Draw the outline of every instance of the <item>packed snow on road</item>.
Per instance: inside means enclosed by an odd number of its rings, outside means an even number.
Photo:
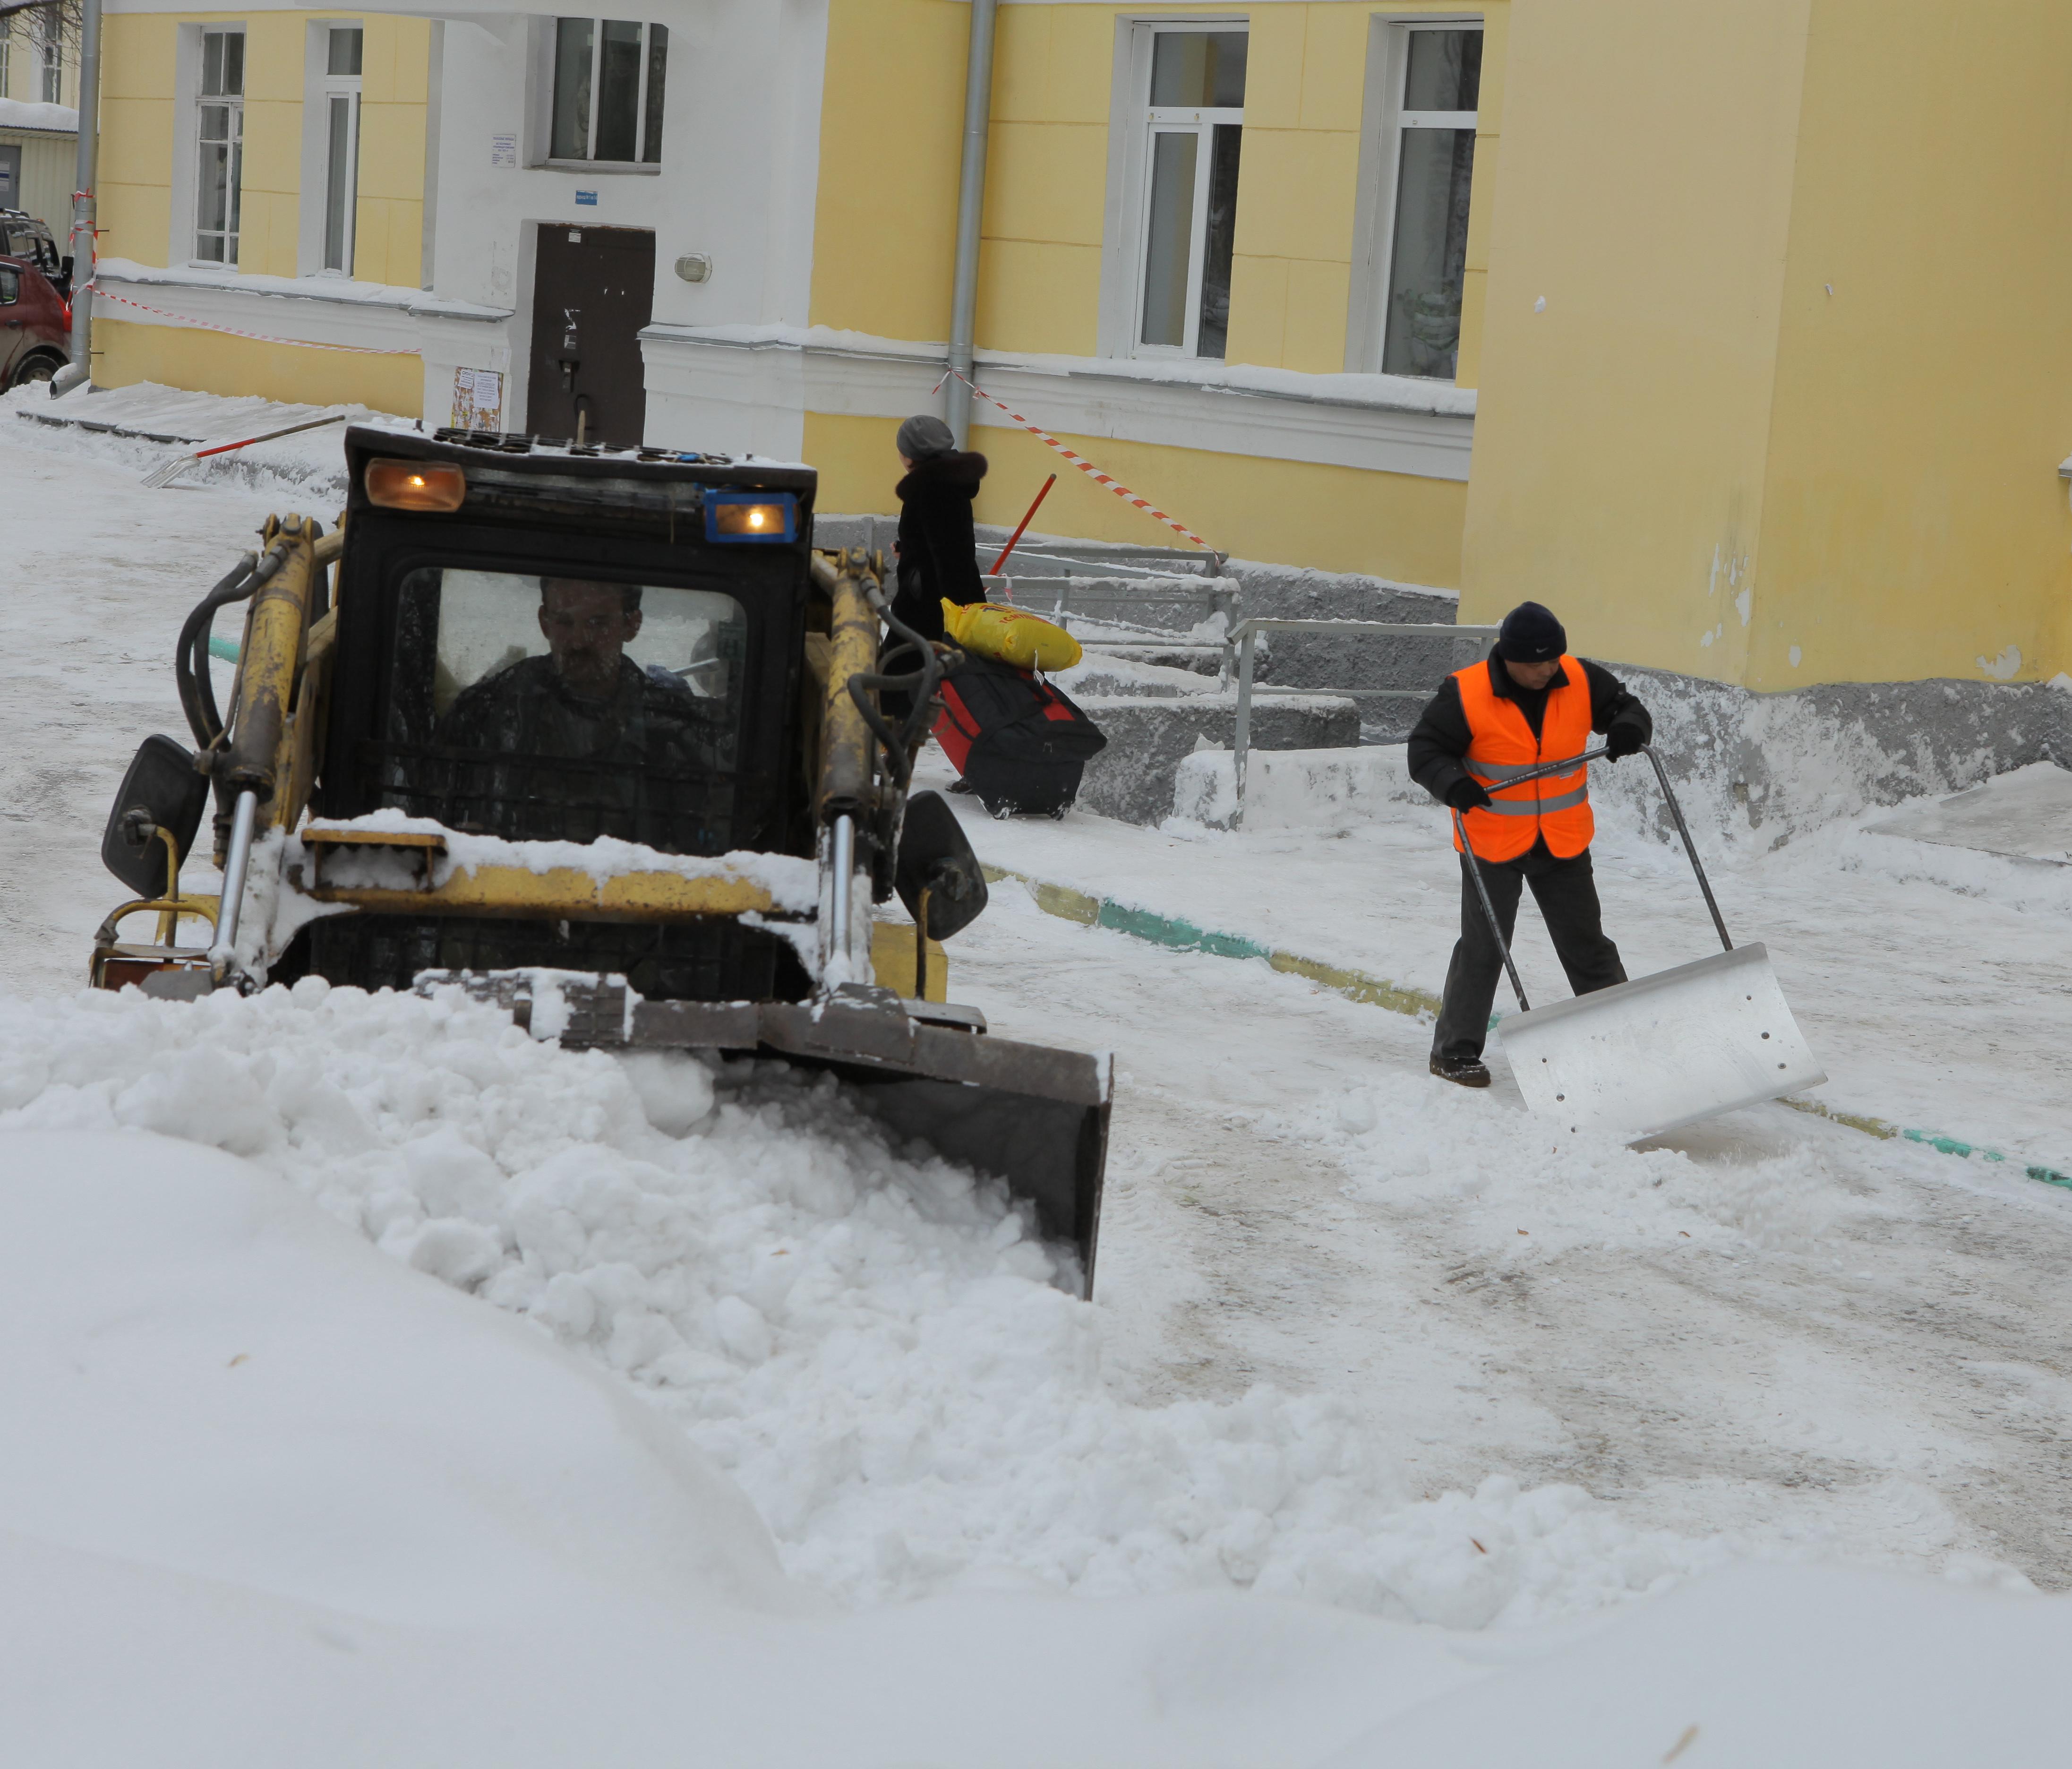
[[[1878,828],[1895,813],[1847,804],[1783,842],[1708,825],[1699,841],[1737,933],[1765,941],[1828,1084],[1633,1147],[1531,1118],[1510,1084],[1471,1095],[1425,1072],[1431,1023],[1260,958],[1170,948],[1059,902],[1139,911],[1429,995],[1441,984],[1457,911],[1444,815],[1406,792],[1336,830],[966,820],[996,882],[991,911],[951,944],[952,989],[1007,1038],[1114,1052],[1118,1074],[1096,1301],[1080,1302],[1003,1189],[894,1141],[828,1080],[762,1063],[562,1050],[454,990],[372,996],[319,981],[181,1002],[82,987],[93,930],[122,893],[99,865],[101,824],[138,738],[180,726],[169,662],[182,619],[270,511],[336,508],[337,432],[286,438],[144,490],[165,444],[27,422],[34,389],[0,398],[0,508],[10,545],[0,956],[0,1523],[10,1756],[47,1763],[866,1764],[1906,1763],[2045,1760],[2063,1728],[2055,1678],[2072,1639],[2067,1475],[2072,958],[2065,869]],[[1712,936],[1680,854],[1613,802],[1597,845],[1608,924],[1636,977],[1702,955]],[[1519,947],[1528,986],[1563,993],[1528,909]]]

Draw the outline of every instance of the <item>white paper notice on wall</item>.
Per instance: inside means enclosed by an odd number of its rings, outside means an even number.
[[[456,429],[491,430],[503,430],[504,376],[499,370],[456,368],[450,424]]]
[[[496,168],[516,168],[517,163],[517,138],[515,134],[493,134],[491,139],[491,165]]]

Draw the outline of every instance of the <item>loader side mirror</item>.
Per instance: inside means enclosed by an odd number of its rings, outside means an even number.
[[[968,926],[987,907],[988,891],[981,866],[950,805],[935,792],[920,792],[908,798],[896,864],[895,887],[909,914],[919,921],[922,892],[928,894],[927,935],[935,940],[947,939]]]
[[[111,808],[101,853],[105,864],[115,877],[139,898],[154,899],[163,895],[167,882],[166,855],[157,830],[171,833],[183,863],[192,846],[208,797],[208,781],[195,769],[191,752],[169,737],[154,734],[145,739],[125,775]]]

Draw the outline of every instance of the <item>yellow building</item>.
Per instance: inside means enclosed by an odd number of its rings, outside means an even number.
[[[2072,433],[2051,314],[2068,179],[2056,148],[2072,14],[2057,0],[1506,0],[1440,9],[1386,0],[1270,0],[1211,7],[1005,0],[996,14],[976,315],[974,443],[993,459],[980,518],[1011,523],[1059,458],[1009,413],[1049,433],[1229,553],[1461,592],[1463,619],[1489,619],[1528,594],[1555,605],[1593,654],[1757,689],[1878,681],[2038,681],[2072,667],[2072,516],[2057,469]],[[103,269],[96,376],[368,404],[447,422],[808,459],[823,471],[824,509],[887,512],[897,420],[938,403],[950,335],[971,6],[964,0],[652,0],[637,21],[525,13],[110,13],[101,102]],[[1050,532],[1159,545],[1176,538],[1141,510],[1067,470],[1042,518]]]

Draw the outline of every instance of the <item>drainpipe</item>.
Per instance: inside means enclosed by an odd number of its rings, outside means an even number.
[[[960,185],[948,367],[968,377],[972,376],[980,234],[987,156],[997,0],[970,0],[971,20],[968,64],[964,130]],[[960,451],[968,446],[972,402],[969,385],[953,375],[945,382],[945,416]]]
[[[96,198],[101,47],[101,0],[84,0],[78,77],[78,132],[73,212],[68,245],[73,261],[69,364],[53,377],[50,386],[52,397],[60,397],[91,380],[91,282],[95,262]]]

